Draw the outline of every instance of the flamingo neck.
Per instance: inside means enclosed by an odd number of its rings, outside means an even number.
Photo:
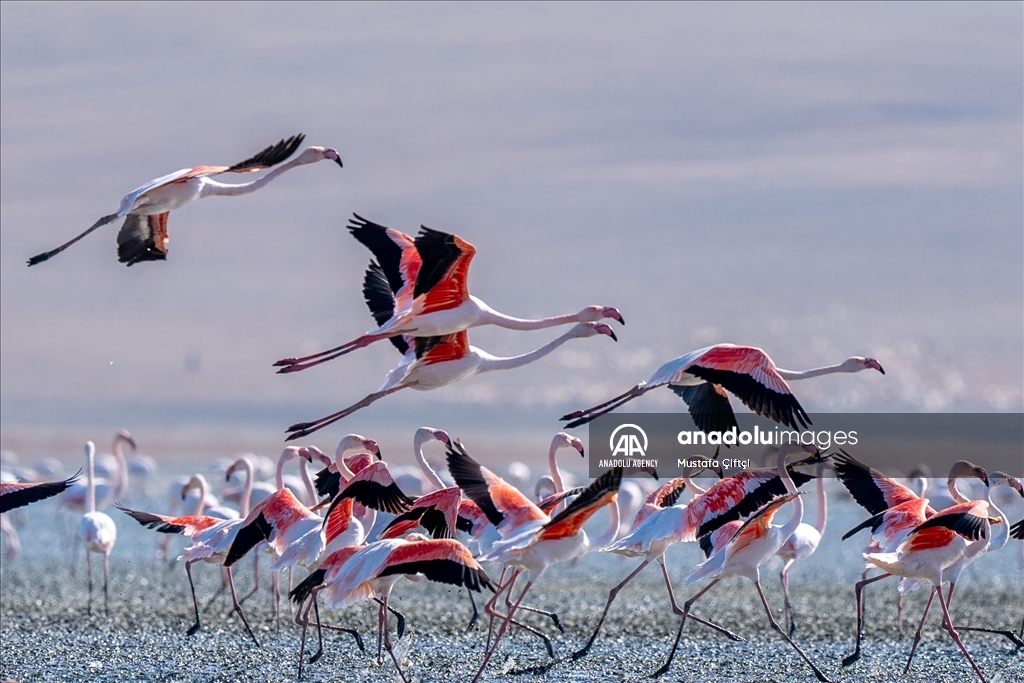
[[[819,463],[816,468],[817,517],[814,525],[820,536],[823,537],[827,522],[827,497],[824,486],[824,463]]]
[[[307,497],[307,505],[315,505],[317,502],[317,496],[314,484],[308,469],[308,464],[305,458],[301,459],[299,464],[300,470],[300,476],[303,482]]]
[[[275,477],[275,485],[277,490],[279,491],[285,488],[283,480],[283,470],[286,462],[297,456],[298,452],[298,447],[291,446],[284,449],[280,457],[276,468]]]
[[[87,482],[85,506],[87,513],[92,513],[96,511],[95,492],[94,455],[94,449],[87,449],[86,455],[87,463]]]
[[[1000,529],[997,535],[991,537],[991,541],[988,547],[988,551],[999,550],[1008,542],[1009,536],[1009,526],[1008,521],[1003,513],[993,502],[991,498],[991,492],[993,487],[1003,484],[1001,483],[986,488],[986,499],[992,512],[989,516],[1002,518],[1002,522],[1000,525]]]
[[[548,456],[550,475],[553,481],[555,494],[562,493],[565,489],[563,479],[557,464],[556,454],[559,449],[557,442],[553,442],[550,447]]]
[[[700,495],[706,493],[706,489],[696,484],[688,474],[684,474],[682,477],[686,486],[695,496]]]
[[[434,436],[428,434],[424,437],[417,433],[414,445],[414,455],[421,470],[434,489],[436,490],[445,488],[445,485],[427,461],[423,452],[423,445]]]
[[[601,536],[591,542],[590,546],[594,549],[598,549],[606,547],[614,541],[619,529],[621,521],[620,518],[620,510],[617,493],[610,507],[610,512],[609,525]]]
[[[962,494],[961,494],[957,487],[958,479],[957,477],[950,477],[947,481],[947,487],[950,494],[957,504],[972,502]]]
[[[803,504],[797,488],[790,475],[786,466],[786,458],[792,450],[786,446],[782,446],[779,450],[777,458],[777,467],[779,475],[788,493],[793,494],[797,494],[793,501],[793,511],[789,520],[783,525],[781,533],[781,538],[785,540],[789,538],[795,531],[802,521],[803,513]]]
[[[340,474],[344,482],[350,481],[355,475],[347,465],[344,459],[344,455],[348,448],[343,448],[339,447],[334,460],[335,467]]]
[[[547,328],[565,324],[579,322],[579,314],[566,314],[538,319],[526,319],[509,316],[501,313],[491,308],[481,300],[473,298],[480,310],[481,324],[490,324],[509,329],[529,331]]]
[[[195,509],[193,513],[195,516],[199,516],[203,514],[204,509],[206,500],[205,495],[201,493],[198,497]]]
[[[571,339],[577,338],[581,335],[575,327],[548,343],[530,352],[512,357],[496,357],[473,347],[480,359],[479,364],[475,372],[479,373],[497,370],[513,369],[531,363],[544,357]]]
[[[811,369],[803,371],[794,371],[781,369],[777,369],[778,374],[785,380],[798,380],[836,373],[847,372],[841,363],[834,365]]]
[[[277,177],[290,170],[306,163],[311,163],[316,160],[305,161],[298,157],[272,170],[258,179],[247,183],[235,184],[222,183],[208,178],[204,178],[203,189],[204,196],[240,196],[255,192],[271,182]]]
[[[239,512],[242,519],[246,518],[249,512],[251,501],[251,496],[253,485],[254,473],[252,463],[246,458],[242,458],[242,467],[245,473],[245,481],[242,496],[239,503]]]
[[[114,439],[113,450],[117,467],[117,479],[114,500],[122,497],[127,490],[128,486],[128,469],[126,459],[123,450],[124,439],[119,433]]]

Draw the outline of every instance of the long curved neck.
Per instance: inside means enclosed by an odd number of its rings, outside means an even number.
[[[251,503],[251,495],[254,481],[254,469],[252,463],[246,458],[242,458],[242,467],[245,474],[245,481],[242,496],[239,503],[240,508],[239,513],[243,519],[248,516]]]
[[[779,368],[777,370],[778,374],[785,380],[798,380],[836,373],[844,371],[842,364],[834,365],[811,369],[803,371],[796,371],[786,370]]]
[[[540,359],[549,354],[557,348],[572,339],[578,337],[578,331],[574,328],[548,343],[530,352],[515,357],[495,357],[478,350],[481,360],[476,372],[478,373],[490,371],[517,368]]]
[[[476,299],[477,304],[481,311],[482,322],[509,329],[520,330],[537,330],[572,323],[579,322],[579,313],[566,314],[538,319],[525,319],[509,316],[496,311],[480,300]]]
[[[591,548],[596,549],[604,548],[614,541],[619,529],[621,521],[620,518],[620,511],[618,499],[617,493],[610,507],[610,512],[609,525],[601,536],[591,542]]]
[[[303,458],[301,458],[299,463],[300,471],[300,476],[303,482],[307,497],[307,505],[315,505],[317,502],[317,496],[314,484],[308,469],[308,462]]]
[[[423,447],[428,438],[421,437],[417,435],[414,445],[414,454],[420,468],[424,475],[434,488],[435,490],[445,488],[444,484],[436,473],[427,461],[423,452]]]
[[[824,486],[824,463],[819,463],[816,468],[817,515],[814,527],[818,532],[823,537],[827,522],[827,497]]]
[[[554,442],[550,445],[548,458],[550,474],[553,481],[555,494],[562,493],[565,489],[563,480],[557,464],[556,454],[558,450],[558,444]]]
[[[193,513],[195,516],[199,516],[203,514],[204,509],[206,501],[206,497],[204,493],[200,490],[200,494],[201,495],[197,496],[197,501],[195,509]]]
[[[296,451],[295,447],[289,447],[284,450],[279,458],[275,474],[275,483],[276,489],[280,491],[284,488],[283,475],[284,464],[296,456]]]
[[[990,516],[1001,518],[1002,520],[999,531],[991,540],[988,551],[999,550],[1008,542],[1009,536],[1009,526],[1008,521],[1000,509],[992,502],[991,495],[992,488],[996,486],[992,486],[986,489],[986,499],[989,505],[991,511]]]
[[[258,179],[247,183],[237,184],[228,184],[214,181],[209,178],[204,178],[204,195],[215,196],[238,196],[247,194],[257,191],[284,173],[307,162],[301,160],[301,156],[290,161],[272,170]]]
[[[793,506],[793,510],[791,518],[783,525],[781,533],[781,538],[788,539],[800,524],[803,516],[803,504],[800,496],[796,495],[792,502]],[[798,494],[798,489],[790,476],[786,466],[786,459],[790,451],[786,446],[780,448],[777,458],[777,467],[779,475],[788,493],[793,494]]]
[[[88,450],[86,454],[87,458],[87,482],[85,506],[87,513],[92,513],[96,511],[95,495],[94,450]]]
[[[950,476],[947,481],[947,487],[950,494],[957,504],[961,504],[970,502],[970,500],[960,493],[957,487],[958,479],[959,478]]]
[[[343,481],[346,482],[350,481],[354,476],[354,474],[344,461],[344,453],[349,449],[340,448],[340,446],[335,455],[334,462],[337,470],[341,476]]]
[[[121,498],[127,490],[128,486],[128,469],[126,459],[123,450],[123,445],[124,441],[120,434],[114,439],[113,448],[113,452],[117,466],[117,479],[114,499]]]
[[[685,484],[695,496],[705,494],[707,490],[694,482],[689,474],[684,474],[682,477]]]

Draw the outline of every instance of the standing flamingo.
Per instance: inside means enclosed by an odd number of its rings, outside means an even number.
[[[259,171],[281,163],[295,152],[304,139],[304,135],[300,134],[283,140],[232,166],[200,166],[180,170],[147,183],[123,197],[116,212],[102,217],[80,235],[52,250],[29,258],[28,265],[32,266],[47,260],[66,249],[93,231],[122,217],[127,217],[118,234],[118,259],[129,266],[142,261],[165,260],[168,247],[167,221],[169,212],[199,199],[209,196],[238,196],[257,191],[282,174],[298,166],[328,159],[342,165],[340,157],[334,149],[312,146],[294,159],[252,182],[234,185],[217,182],[211,177],[225,173],[242,173]]]
[[[608,317],[624,324],[624,318],[615,307],[589,306],[576,313],[531,320],[508,316],[494,310],[481,300],[469,294],[467,281],[469,265],[476,252],[475,247],[458,236],[423,227],[415,239],[404,233],[366,220],[356,214],[348,226],[351,234],[374,253],[376,263],[372,262],[364,281],[364,296],[379,327],[343,345],[301,358],[286,358],[274,364],[283,373],[301,371],[389,337],[403,354],[410,343],[402,340],[402,334],[414,337],[433,337],[449,335],[474,327],[488,324],[516,330],[534,330],[578,322],[596,322]]]
[[[785,542],[776,554],[784,561],[780,574],[780,580],[783,588],[785,612],[788,634],[792,637],[796,630],[789,590],[789,578],[788,573],[792,565],[798,560],[805,559],[814,553],[819,545],[827,523],[827,497],[824,487],[824,461],[817,465],[815,474],[816,480],[817,510],[814,526],[802,522]]]
[[[734,534],[714,550],[708,558],[688,575],[683,583],[688,584],[707,578],[713,579],[685,603],[678,633],[667,661],[653,676],[660,676],[668,671],[693,604],[725,577],[742,576],[753,582],[772,628],[792,646],[812,670],[819,681],[829,680],[776,621],[764,596],[759,579],[759,567],[772,558],[802,522],[803,506],[797,487],[790,475],[786,463],[787,456],[802,451],[817,454],[817,447],[786,444],[780,447],[776,461],[778,475],[785,487],[787,494],[767,503],[743,523],[732,522],[738,527]],[[772,526],[771,521],[780,508],[791,501],[794,509],[790,518],[783,526]]]
[[[105,613],[108,609],[109,555],[116,541],[117,529],[112,519],[104,513],[97,511],[94,484],[94,469],[95,445],[88,440],[85,445],[87,469],[86,499],[85,503],[86,511],[79,522],[78,534],[85,545],[88,569],[89,607],[90,615],[92,607],[92,570],[91,557],[92,553],[102,553],[104,558],[104,599]]]
[[[310,422],[297,423],[289,427],[287,441],[301,438],[317,431],[397,391],[408,388],[420,391],[426,391],[445,386],[479,373],[516,368],[543,358],[560,346],[573,339],[604,335],[617,340],[612,329],[604,323],[579,323],[562,335],[545,345],[527,353],[512,357],[496,357],[469,344],[468,333],[464,331],[442,337],[415,338],[414,347],[404,358],[401,364],[389,373],[380,389],[345,409]]]
[[[691,352],[667,362],[655,371],[648,380],[604,403],[565,415],[559,419],[571,421],[564,426],[568,429],[582,425],[621,406],[655,388],[666,385],[684,400],[698,429],[707,432],[724,432],[738,427],[727,393],[732,393],[753,412],[795,429],[809,425],[810,419],[793,394],[786,380],[798,380],[834,373],[853,373],[872,368],[884,374],[880,364],[874,358],[852,357],[839,364],[802,371],[791,371],[778,368],[769,356],[759,348],[729,344],[720,344]]]

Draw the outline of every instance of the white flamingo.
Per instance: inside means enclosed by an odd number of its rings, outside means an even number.
[[[117,529],[112,519],[104,513],[97,511],[94,484],[94,469],[95,445],[90,441],[86,441],[85,448],[87,471],[86,496],[85,504],[86,510],[79,523],[78,534],[85,546],[88,566],[89,608],[91,614],[92,600],[92,573],[91,554],[102,553],[104,560],[104,599],[105,611],[108,611],[109,556],[117,537]]]

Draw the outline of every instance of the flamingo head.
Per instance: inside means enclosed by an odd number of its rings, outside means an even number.
[[[316,459],[322,464],[326,466],[333,464],[333,460],[316,446],[306,446],[302,448],[310,457],[310,462],[312,462],[312,458]]]
[[[339,154],[335,149],[316,146],[311,146],[302,152],[296,159],[296,164],[305,164],[318,162],[324,160],[328,160],[333,161],[339,165],[339,167],[343,167],[342,161]]]
[[[603,335],[611,337],[617,343],[617,337],[612,329],[607,324],[596,322],[583,322],[576,325],[576,336],[583,338],[599,335]]]
[[[582,309],[578,315],[579,321],[590,322],[595,322],[607,318],[613,319],[624,325],[624,319],[617,308],[593,305]]]
[[[95,454],[95,444],[91,441],[87,441],[84,445],[84,452],[87,458],[94,458]]]
[[[193,489],[196,489],[202,492],[208,491],[208,485],[203,474],[193,474],[181,490],[181,498],[182,500],[186,499],[189,491]]]
[[[414,438],[414,448],[419,449],[427,442],[433,439],[438,441],[446,445],[451,445],[451,438],[445,430],[424,426],[417,429]]]
[[[1016,490],[1024,498],[1024,487],[1019,479],[1001,471],[993,471],[989,476],[989,480],[990,488],[999,485],[1007,486]]]
[[[123,441],[129,445],[130,445],[133,451],[137,449],[137,444],[135,439],[127,430],[119,430],[114,439],[115,443],[118,441]]]
[[[570,447],[574,448],[580,453],[581,457],[585,457],[584,443],[579,439],[565,432],[559,432],[554,437],[552,441],[551,448],[553,450]]]
[[[849,358],[841,364],[841,371],[851,373],[858,372],[869,369],[874,369],[884,375],[885,373],[884,369],[876,359],[856,356]]]
[[[378,460],[382,458],[378,444],[375,440],[356,434],[350,434],[342,438],[337,447],[335,454],[335,462],[347,452],[353,450],[363,449],[375,456]]]
[[[445,430],[439,429],[428,428],[432,437],[438,441],[446,445],[450,445],[451,442],[450,437]]]
[[[965,460],[958,460],[954,464],[949,473],[948,482],[951,482],[959,478],[977,478],[983,482],[986,486],[990,486],[987,471],[982,467]]]
[[[225,473],[225,481],[230,481],[233,474],[240,469],[245,469],[251,474],[253,470],[251,462],[246,457],[242,456],[237,458],[227,469]]]

